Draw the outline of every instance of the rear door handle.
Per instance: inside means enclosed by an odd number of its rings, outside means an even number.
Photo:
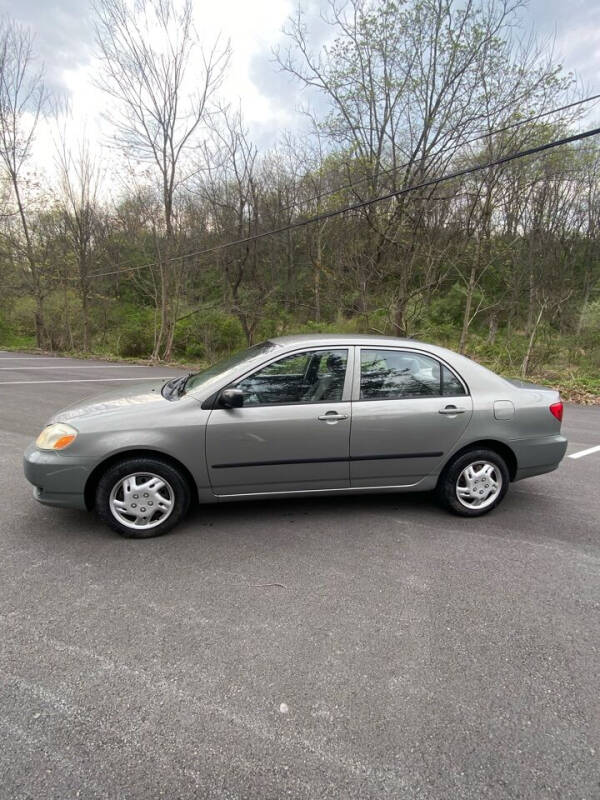
[[[444,408],[439,410],[438,414],[448,415],[452,415],[465,413],[468,409],[460,407],[451,406],[447,406]]]
[[[348,418],[348,415],[344,414],[340,414],[336,412],[328,412],[325,414],[317,416],[320,421],[330,422],[334,422],[344,420]]]

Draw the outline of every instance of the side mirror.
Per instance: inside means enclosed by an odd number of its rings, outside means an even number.
[[[224,408],[230,409],[242,407],[244,398],[243,393],[239,388],[230,388],[224,390],[219,397],[219,405]]]

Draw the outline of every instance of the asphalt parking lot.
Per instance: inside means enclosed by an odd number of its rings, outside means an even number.
[[[564,461],[559,471],[513,485],[501,508],[479,520],[461,520],[438,509],[427,495],[389,495],[241,503],[200,508],[169,536],[143,541],[121,539],[90,514],[42,507],[33,500],[21,468],[22,451],[56,409],[129,380],[177,374],[175,370],[0,353],[1,512],[0,521],[0,798],[283,798],[547,798],[589,800],[600,797],[600,451]],[[566,407],[564,426],[571,455],[600,444],[600,408]]]

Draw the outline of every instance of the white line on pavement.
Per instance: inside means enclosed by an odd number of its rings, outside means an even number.
[[[1,356],[0,361],[17,360],[57,360],[66,361],[70,359],[67,357],[62,357],[40,356]]]
[[[600,445],[598,445],[569,455],[568,457],[573,459],[577,459],[591,454],[596,452],[600,452]]]
[[[120,369],[143,368],[149,368],[145,365],[113,365],[109,364],[101,365],[74,365],[64,364],[62,365],[45,366],[7,367],[0,367],[0,371],[13,371],[34,370],[38,371],[45,370],[59,370],[94,369]]]
[[[153,378],[157,380],[165,380],[174,376],[143,376],[145,377],[128,378],[84,379],[72,379],[66,380],[62,379],[56,380],[24,381],[0,381],[0,387],[7,385],[40,384],[53,384],[76,383],[99,382],[103,383],[110,382],[135,381],[140,381],[149,380]]]

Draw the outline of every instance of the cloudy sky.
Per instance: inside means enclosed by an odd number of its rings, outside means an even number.
[[[281,29],[297,0],[195,0],[196,23],[202,38],[211,42],[219,32],[231,41],[232,59],[228,79],[224,89],[227,98],[236,102],[241,99],[244,116],[257,140],[265,144],[273,141],[282,128],[299,126],[300,118],[297,109],[304,99],[287,77],[279,73],[272,60],[272,50],[281,40]],[[33,28],[36,38],[36,50],[46,64],[47,84],[69,94],[78,124],[87,119],[86,129],[106,136],[106,123],[100,123],[99,111],[106,103],[106,96],[91,86],[90,77],[95,68],[92,16],[88,0],[0,0],[0,10]],[[600,0],[532,0],[523,15],[525,27],[530,26],[540,35],[554,39],[557,58],[567,70],[574,70],[590,93],[600,91]],[[301,0],[308,20],[317,35],[324,29],[319,23],[319,6],[325,4],[325,0]]]

